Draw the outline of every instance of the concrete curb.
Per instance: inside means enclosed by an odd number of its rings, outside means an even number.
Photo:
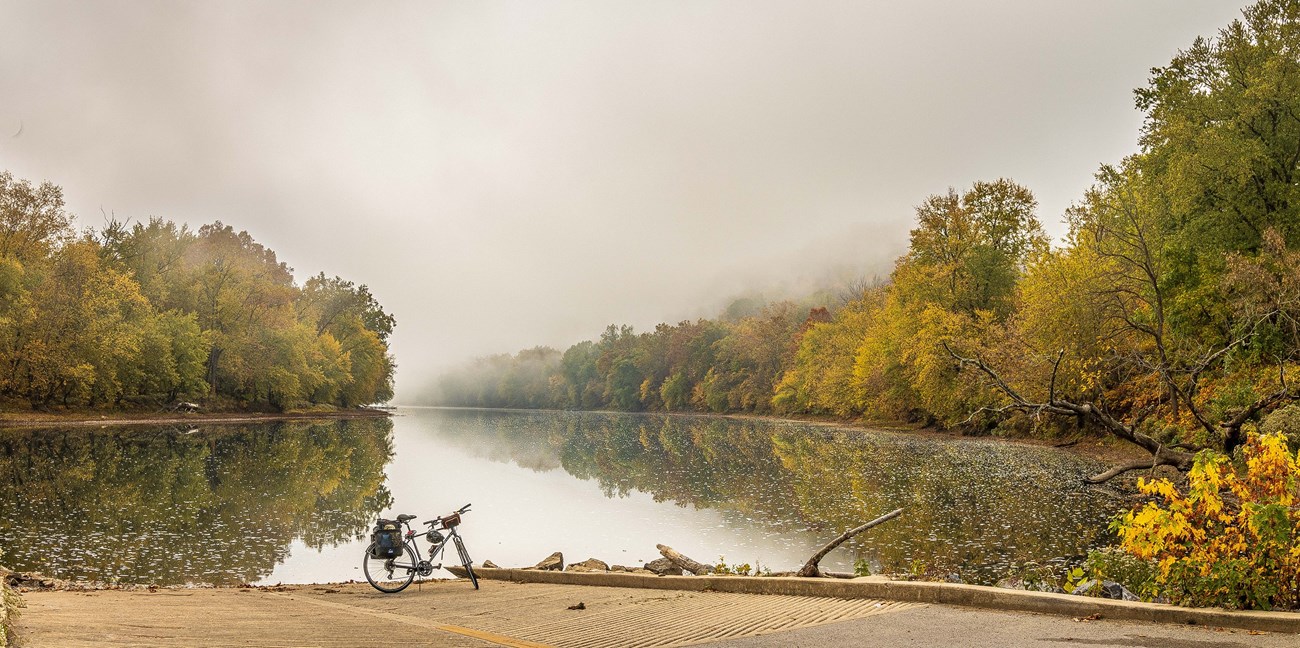
[[[1230,611],[1217,608],[1188,608],[1165,604],[1126,601],[951,583],[890,581],[875,577],[851,579],[721,576],[655,576],[615,572],[566,572],[475,567],[478,578],[518,582],[695,591],[812,596],[840,598],[870,598],[1082,617],[1097,614],[1104,618],[1188,625],[1201,625],[1271,632],[1300,634],[1300,613],[1251,611]],[[459,576],[464,575],[463,567],[447,567]]]

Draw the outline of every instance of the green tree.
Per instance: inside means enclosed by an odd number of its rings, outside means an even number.
[[[560,370],[566,394],[563,406],[568,408],[585,409],[597,409],[603,405],[603,387],[598,366],[601,355],[601,348],[591,341],[584,341],[572,346],[563,353]]]
[[[634,356],[636,352],[637,338],[631,326],[617,326],[610,324],[602,335],[598,344],[600,355],[596,363],[597,371],[604,381],[602,400],[612,408],[627,411],[641,410],[640,389],[643,379],[637,367]]]
[[[192,309],[193,304],[184,302],[184,287],[187,282],[186,254],[198,237],[186,226],[155,217],[145,223],[130,224],[113,219],[98,234],[102,256],[115,267],[129,273],[141,287],[141,291],[158,310]]]
[[[1197,38],[1189,48],[1178,53],[1168,65],[1153,70],[1148,86],[1136,91],[1138,107],[1147,114],[1141,137],[1143,169],[1170,182],[1168,197],[1176,226],[1180,281],[1194,283],[1196,267],[1220,267],[1225,252],[1257,250],[1267,229],[1276,227],[1288,241],[1300,234],[1300,111],[1300,28],[1300,3],[1295,0],[1263,0],[1243,10],[1243,17],[1219,31],[1217,38]]]
[[[912,230],[909,251],[896,272],[895,283],[900,283],[899,271],[918,274],[908,287],[916,291],[916,299],[971,315],[980,310],[993,312],[1000,320],[1010,313],[1015,285],[1030,258],[1047,249],[1047,238],[1034,214],[1037,203],[1029,190],[1006,179],[990,182],[977,182],[962,195],[951,189],[945,194],[931,196],[917,208],[918,227]]]

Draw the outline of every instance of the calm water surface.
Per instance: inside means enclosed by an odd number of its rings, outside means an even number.
[[[1060,451],[997,441],[937,439],[899,433],[835,430],[794,423],[681,416],[401,408],[393,419],[152,428],[0,430],[0,564],[66,578],[159,583],[323,582],[362,578],[359,567],[368,529],[377,514],[416,513],[423,520],[473,502],[461,531],[473,557],[507,566],[531,565],[557,549],[571,562],[595,556],[613,564],[637,565],[658,557],[655,543],[665,543],[701,561],[756,565],[776,571],[796,569],[816,548],[845,529],[902,506],[904,516],[846,544],[823,561],[823,568],[850,571],[855,560],[864,559],[877,571],[922,569],[988,583],[1013,566],[1073,555],[1105,542],[1105,525],[1118,506],[1109,497],[1080,483],[1098,464]]]

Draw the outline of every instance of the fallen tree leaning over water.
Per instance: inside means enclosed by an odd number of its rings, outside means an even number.
[[[862,525],[846,531],[823,547],[806,562],[796,575],[803,577],[816,577],[822,575],[819,569],[818,564],[822,558],[841,544],[851,538],[874,527],[889,521],[902,514],[903,509],[899,508]]]
[[[1197,368],[1180,372],[1189,374],[1188,385],[1179,390],[1171,386],[1176,398],[1181,399],[1210,443],[1165,442],[1139,431],[1144,419],[1140,413],[1133,422],[1127,423],[1114,416],[1102,405],[1057,396],[1056,375],[1064,352],[1059,353],[1054,361],[1047,399],[1043,401],[1034,401],[1025,397],[979,357],[966,357],[958,354],[946,342],[942,345],[961,367],[972,366],[989,378],[995,388],[1012,401],[994,412],[1017,410],[1034,415],[1049,414],[1074,417],[1081,422],[1091,423],[1111,435],[1138,446],[1150,454],[1152,459],[1120,465],[1085,479],[1086,483],[1097,484],[1105,482],[1127,472],[1169,465],[1184,473],[1192,467],[1197,452],[1208,449],[1229,455],[1245,441],[1242,429],[1246,423],[1286,402],[1300,399],[1300,394],[1292,391],[1287,382],[1285,364],[1279,363],[1276,389],[1267,392],[1240,410],[1230,411],[1218,423],[1212,423],[1190,394],[1194,393],[1197,377],[1247,338],[1243,337],[1207,356]],[[1162,375],[1174,374],[1173,370],[1166,366],[1158,366]]]

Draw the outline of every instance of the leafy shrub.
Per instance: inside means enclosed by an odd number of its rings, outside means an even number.
[[[869,562],[865,559],[860,558],[854,562],[854,575],[857,577],[863,577],[872,575],[872,574]]]
[[[1204,451],[1197,456],[1184,494],[1168,480],[1138,480],[1140,491],[1162,499],[1125,514],[1114,523],[1123,549],[1138,558],[1155,562],[1154,586],[1147,591],[1161,595],[1178,604],[1250,609],[1300,608],[1300,465],[1281,434],[1252,435],[1242,450],[1242,465],[1235,466],[1225,455]]]
[[[1091,579],[1099,583],[1110,580],[1120,583],[1144,600],[1152,600],[1158,596],[1157,567],[1152,561],[1143,559],[1115,548],[1105,548],[1090,551],[1087,556],[1085,570]]]
[[[1052,592],[1062,589],[1069,590],[1081,579],[1083,571],[1077,568],[1073,569],[1066,568],[1062,573],[1062,565],[1030,562],[1014,565],[994,584],[998,587],[1033,591]]]
[[[18,593],[8,586],[6,575],[8,575],[5,569],[0,568],[0,648],[4,647],[9,645],[9,637],[12,624],[18,613],[19,608],[24,607],[24,603]]]
[[[713,568],[713,574],[720,575],[733,575],[748,576],[752,574],[758,575],[759,570],[752,567],[747,563],[732,565],[726,564],[724,556],[719,556],[719,561]]]
[[[1300,450],[1300,405],[1293,404],[1277,409],[1262,420],[1260,427],[1262,433],[1269,434],[1283,434],[1287,439],[1288,445],[1292,451]]]

